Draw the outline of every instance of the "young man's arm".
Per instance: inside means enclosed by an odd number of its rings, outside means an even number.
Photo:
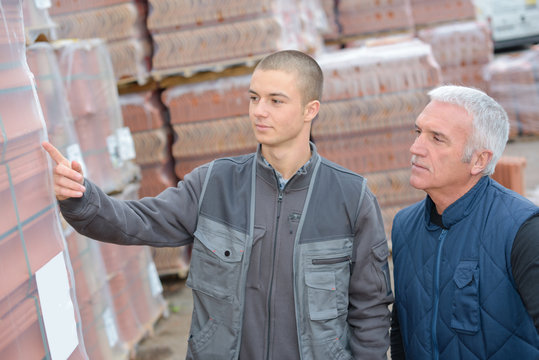
[[[198,213],[198,197],[201,191],[203,179],[207,168],[203,166],[190,174],[174,188],[170,188],[155,197],[150,197],[135,201],[124,201],[115,199],[107,195],[97,186],[83,176],[82,172],[75,162],[71,163],[61,155],[59,151],[48,143],[42,144],[57,164],[53,171],[55,191],[63,217],[77,232],[97,240],[127,245],[176,246],[187,244],[192,241],[192,235],[195,229]]]
[[[351,348],[355,358],[364,359],[385,359],[389,345],[390,314],[388,307],[393,301],[388,263],[389,252],[381,214],[377,201],[373,194],[367,189],[360,208],[355,241],[355,249],[349,293],[349,308],[348,321],[352,330]]]

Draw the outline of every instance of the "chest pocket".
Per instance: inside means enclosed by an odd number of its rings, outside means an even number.
[[[193,246],[189,276],[187,284],[194,289],[223,300],[231,301],[236,292],[240,277],[242,260],[244,255],[245,237],[238,233],[232,230],[228,231],[213,231],[197,229],[194,234],[195,240]]]
[[[480,321],[479,298],[479,270],[477,261],[461,261],[457,267],[453,277],[455,288],[452,310],[451,327],[460,332],[473,334],[479,330]]]

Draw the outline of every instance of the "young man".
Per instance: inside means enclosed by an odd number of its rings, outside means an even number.
[[[187,285],[193,289],[194,305],[187,358],[198,359],[384,359],[389,343],[389,305],[392,301],[387,261],[388,249],[378,204],[362,177],[322,158],[309,140],[311,123],[319,111],[323,81],[322,70],[312,58],[298,51],[282,51],[267,56],[256,67],[250,83],[250,118],[259,147],[257,153],[231,158],[219,159],[193,170],[174,188],[169,188],[156,197],[124,202],[109,198],[83,176],[77,163],[70,163],[47,142],[43,145],[57,163],[54,172],[56,194],[64,217],[78,231],[98,240],[130,245],[177,246],[194,243]]]
[[[504,149],[508,138],[509,124],[505,111],[491,98],[479,90],[455,86],[443,86],[429,92],[431,100],[416,121],[417,138],[410,149],[412,155],[410,185],[427,193],[426,199],[399,212],[394,219],[392,234],[395,283],[395,300],[391,333],[392,359],[539,359],[539,209],[528,200],[498,184],[489,177]]]

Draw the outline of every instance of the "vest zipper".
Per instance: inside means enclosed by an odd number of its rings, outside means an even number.
[[[267,339],[267,344],[266,359],[270,359],[270,350],[271,326],[271,306],[272,300],[273,282],[275,270],[275,260],[278,231],[281,212],[281,208],[283,196],[283,191],[281,188],[278,195],[276,223],[274,234],[273,252],[272,259],[272,270],[270,281],[270,286],[268,294],[268,300],[267,304],[268,308],[268,316]]]
[[[435,263],[434,275],[433,294],[433,307],[431,328],[432,340],[433,360],[438,360],[439,356],[438,351],[437,334],[437,330],[436,328],[438,312],[439,302],[439,289],[441,258],[441,254],[445,237],[446,239],[447,230],[443,229],[440,235],[438,240],[439,240],[437,248],[437,255]]]

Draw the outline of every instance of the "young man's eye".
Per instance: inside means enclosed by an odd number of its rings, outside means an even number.
[[[276,104],[280,104],[284,102],[278,99],[272,99],[272,102]]]
[[[252,94],[249,98],[251,102],[256,102],[258,99],[258,97],[253,95]]]

